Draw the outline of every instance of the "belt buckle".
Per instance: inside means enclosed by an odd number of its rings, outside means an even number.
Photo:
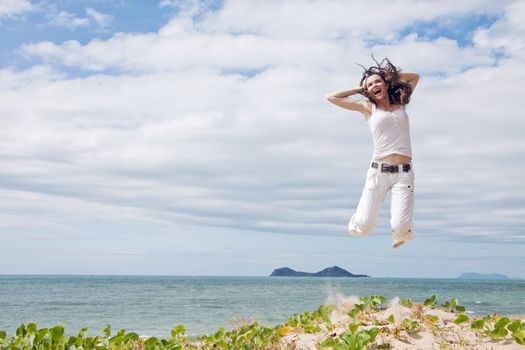
[[[386,173],[393,172],[392,166],[388,164],[381,164],[381,172]]]
[[[399,171],[399,166],[397,165],[381,164],[381,172],[386,173],[398,173]]]

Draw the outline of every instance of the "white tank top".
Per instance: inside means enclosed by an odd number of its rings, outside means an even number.
[[[392,112],[386,111],[379,109],[372,102],[372,113],[367,121],[373,136],[374,150],[373,160],[377,160],[393,154],[397,154],[412,157],[408,115],[405,110],[404,105]]]

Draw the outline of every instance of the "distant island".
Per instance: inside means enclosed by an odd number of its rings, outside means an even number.
[[[313,273],[306,272],[296,271],[290,268],[286,267],[276,269],[272,272],[270,276],[285,277],[371,277],[363,274],[353,274],[337,266],[332,267],[328,267],[321,271]]]
[[[509,277],[503,274],[491,273],[493,274],[485,274],[473,272],[467,272],[469,273],[464,273],[457,277],[459,279],[466,279],[487,280],[506,280],[510,279]]]

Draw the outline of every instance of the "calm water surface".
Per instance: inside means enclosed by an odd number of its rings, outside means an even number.
[[[433,294],[439,295],[439,302],[456,298],[472,313],[482,315],[494,312],[510,316],[525,314],[525,281],[519,280],[491,281],[479,281],[452,279],[349,278],[245,277],[115,276],[14,276],[2,275],[0,279],[0,329],[12,334],[19,324],[34,321],[41,327],[48,327],[60,324],[65,325],[67,333],[72,334],[87,326],[91,335],[100,334],[107,323],[114,329],[124,329],[144,335],[168,336],[171,328],[178,324],[185,324],[188,334],[198,335],[210,333],[222,326],[230,328],[242,320],[256,320],[267,325],[274,325],[284,322],[294,313],[314,309],[339,295],[350,296],[384,295],[388,299],[398,296],[411,298],[419,303]]]

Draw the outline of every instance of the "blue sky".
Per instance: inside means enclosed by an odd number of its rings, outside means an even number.
[[[523,95],[525,64],[525,5],[519,1],[406,1],[393,4],[388,1],[140,1],[23,1],[4,1],[0,8],[0,159],[0,273],[231,275],[268,275],[274,268],[286,266],[303,271],[317,271],[336,264],[354,273],[398,277],[454,277],[464,272],[503,273],[512,277],[525,278],[525,188],[519,179],[525,168],[520,162],[525,147],[520,99]],[[415,240],[397,251],[390,248],[389,203],[385,203],[376,229],[369,237],[356,239],[345,234],[345,227],[358,201],[373,146],[367,125],[359,115],[329,105],[324,98],[330,92],[354,87],[360,79],[360,67],[354,63],[371,64],[371,53],[376,57],[387,56],[404,70],[419,72],[422,78],[409,107],[416,178]]]

